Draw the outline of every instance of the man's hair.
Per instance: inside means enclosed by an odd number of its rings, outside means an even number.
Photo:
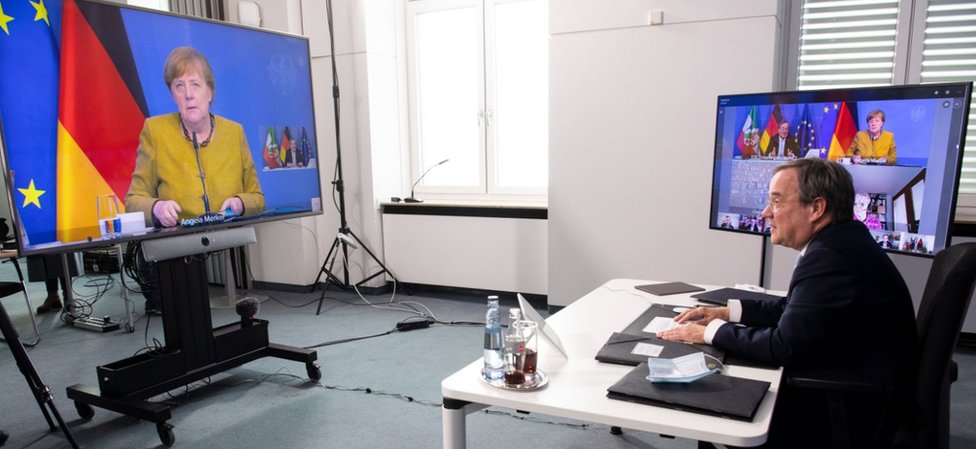
[[[806,205],[810,204],[818,197],[824,198],[826,205],[826,212],[834,222],[841,223],[853,220],[853,210],[855,194],[851,175],[843,166],[838,163],[816,158],[804,158],[787,162],[774,168],[774,173],[788,169],[796,169],[800,203]]]

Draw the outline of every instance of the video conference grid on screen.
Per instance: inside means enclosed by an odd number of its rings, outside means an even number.
[[[930,256],[948,245],[953,217],[972,85],[967,83],[923,85],[719,96],[718,101],[710,228],[757,234],[769,233],[769,226],[760,214],[767,203],[767,191],[774,167],[792,159],[812,157],[837,161],[851,172],[856,193],[854,216],[866,225],[881,247],[894,252]]]

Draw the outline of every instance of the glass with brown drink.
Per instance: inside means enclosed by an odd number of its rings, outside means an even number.
[[[535,376],[537,371],[538,355],[538,323],[522,319],[520,310],[513,307],[510,311],[511,324],[505,337],[505,382],[510,385],[521,385],[527,383],[532,384],[536,382]]]

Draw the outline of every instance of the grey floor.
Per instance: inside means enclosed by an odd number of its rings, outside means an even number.
[[[441,448],[440,380],[479,357],[482,337],[481,327],[437,325],[430,328],[322,347],[317,350],[323,376],[319,383],[307,381],[304,364],[272,358],[261,359],[152,399],[174,404],[172,420],[177,448]],[[79,444],[87,448],[147,448],[162,447],[153,424],[98,408],[90,421],[81,420],[64,389],[73,384],[97,385],[95,367],[127,357],[163,338],[159,317],[137,319],[134,333],[122,331],[100,333],[64,326],[54,314],[41,317],[42,341],[28,351],[43,381],[53,391],[55,403]],[[382,308],[390,305],[390,295],[366,297],[377,307],[371,307],[353,293],[329,292],[321,315],[315,316],[314,294],[252,290],[241,293],[271,295],[261,306],[259,317],[269,320],[272,342],[304,347],[332,341],[387,332],[412,313]],[[491,408],[468,417],[468,447],[473,448],[526,447],[545,448],[695,448],[695,442],[628,430],[621,436],[612,436],[606,427],[539,415],[523,415],[507,409]],[[6,345],[0,345],[0,427],[11,435],[4,448],[69,448],[61,432],[51,433]],[[958,352],[955,358],[960,364],[960,380],[952,388],[952,448],[976,448],[976,363],[976,352]],[[483,321],[484,305],[481,297],[461,294],[426,293],[410,296],[398,294],[393,300],[397,307],[428,308],[440,321]],[[120,288],[116,281],[93,305],[94,316],[123,317]],[[20,333],[29,333],[29,321],[23,298],[19,295],[2,299]],[[73,284],[78,296],[89,300],[108,285],[105,277],[79,277]],[[215,326],[238,319],[232,309],[212,309]],[[36,306],[45,296],[43,284],[29,284],[32,298]],[[9,264],[0,264],[0,279],[14,278]],[[132,295],[137,310],[142,310],[142,297]]]

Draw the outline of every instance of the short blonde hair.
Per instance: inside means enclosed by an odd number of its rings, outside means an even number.
[[[173,80],[188,73],[192,69],[196,69],[204,79],[211,91],[215,93],[215,86],[214,75],[210,65],[206,57],[192,47],[178,47],[171,51],[165,62],[163,72],[164,80],[168,90]]]
[[[880,118],[883,123],[886,121],[885,113],[881,110],[879,108],[868,113],[866,120],[869,123],[872,118],[876,117]]]

